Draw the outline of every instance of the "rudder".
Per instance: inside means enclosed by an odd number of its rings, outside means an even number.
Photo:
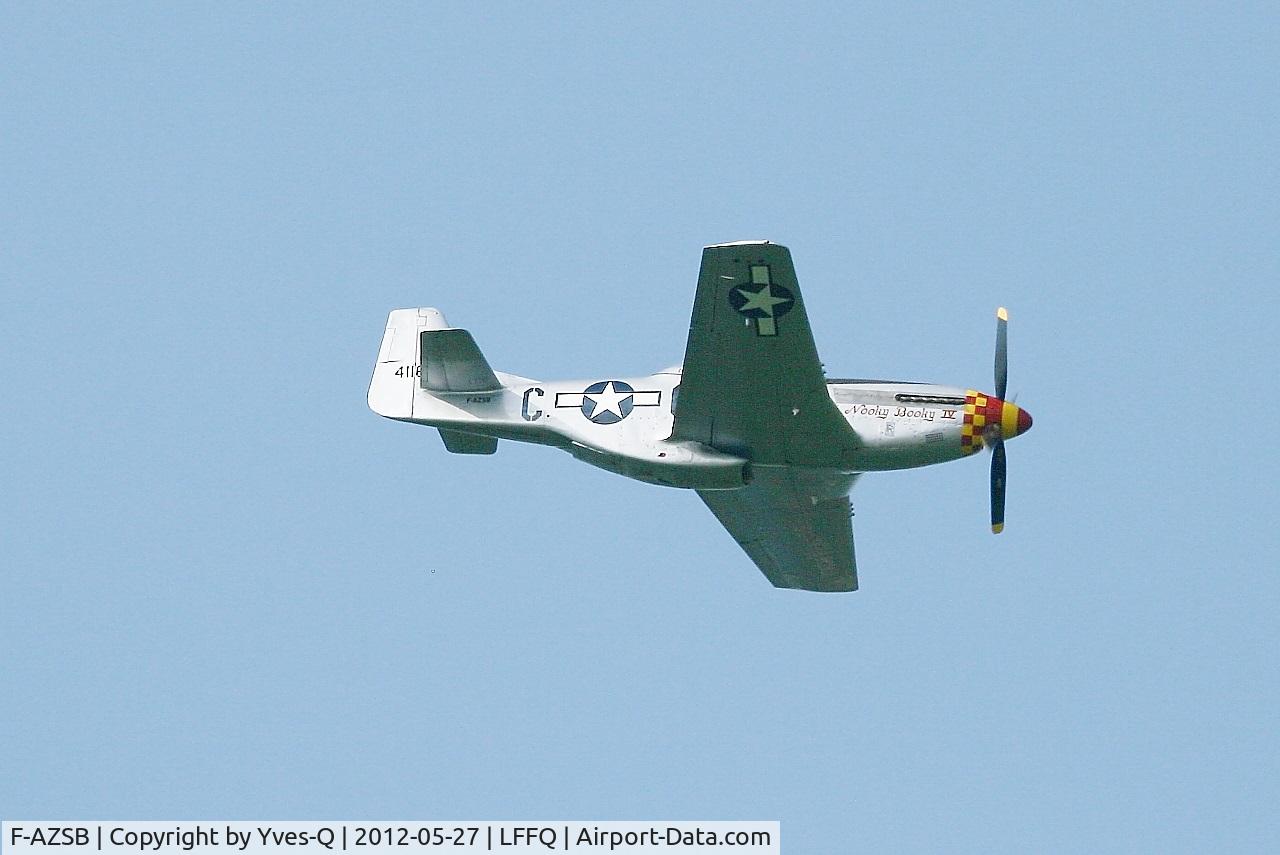
[[[433,307],[392,310],[389,314],[368,393],[368,404],[371,410],[381,416],[396,419],[411,419],[414,391],[419,385],[420,368],[418,359],[420,334],[425,331],[446,329],[450,326],[441,311]]]

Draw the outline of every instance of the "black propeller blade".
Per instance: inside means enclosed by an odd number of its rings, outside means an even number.
[[[991,522],[992,532],[998,534],[1003,530],[1004,524],[1006,464],[1006,458],[1003,439],[997,438],[991,446],[992,455],[991,460]]]
[[[997,398],[1004,400],[1006,395],[1007,381],[1007,326],[1008,318],[1006,308],[1000,307],[997,312],[997,324],[996,345],[994,366],[995,384],[995,393]]]

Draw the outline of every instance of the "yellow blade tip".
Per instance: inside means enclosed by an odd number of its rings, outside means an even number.
[[[994,534],[998,534],[1002,532],[1004,527],[1003,523],[992,524],[992,531]]]
[[[997,311],[997,316],[999,320],[1006,321],[1008,320],[1008,315],[1007,310],[1003,307],[999,307]]]

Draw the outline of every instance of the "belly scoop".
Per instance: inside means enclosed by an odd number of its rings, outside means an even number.
[[[657,485],[698,490],[723,490],[744,487],[751,479],[751,466],[747,460],[720,452],[695,442],[665,440],[624,451],[596,448],[575,440],[567,449],[574,457],[605,470]]]

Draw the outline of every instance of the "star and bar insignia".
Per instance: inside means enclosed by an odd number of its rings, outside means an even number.
[[[596,424],[607,425],[618,423],[627,417],[636,406],[659,406],[661,399],[661,391],[636,390],[626,382],[618,380],[594,382],[581,393],[560,392],[556,394],[555,404],[556,408],[578,408],[586,419]]]
[[[795,304],[794,296],[788,288],[772,283],[769,265],[750,265],[751,286],[733,286],[729,292],[729,300],[732,307],[746,318],[748,324],[754,319],[757,336],[774,336],[778,334],[777,319],[789,312]]]

